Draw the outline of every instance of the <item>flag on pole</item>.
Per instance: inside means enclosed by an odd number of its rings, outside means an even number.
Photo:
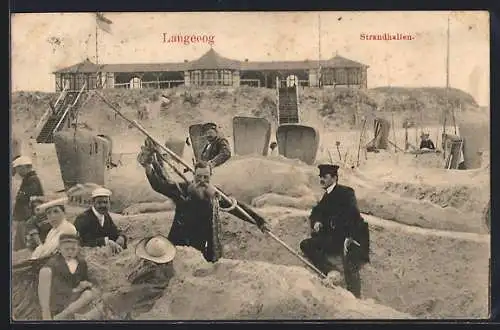
[[[96,22],[98,27],[102,30],[108,33],[111,33],[111,25],[113,22],[107,18],[105,17],[104,17],[102,13],[97,12],[96,15]]]

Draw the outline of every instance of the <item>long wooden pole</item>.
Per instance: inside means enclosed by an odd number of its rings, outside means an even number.
[[[156,146],[160,148],[177,162],[183,165],[188,170],[194,174],[194,169],[186,162],[171,150],[152,137],[137,121],[128,119],[125,115],[124,116],[117,107],[106,99],[99,91],[95,93],[112,109],[121,117],[130,124],[136,128],[153,142]],[[268,228],[263,231],[285,248],[322,278],[326,278],[327,276],[284,242],[274,235]],[[236,209],[246,218],[250,221],[254,223],[254,218],[238,205],[236,205]],[[214,187],[217,193],[228,203],[232,204],[233,200],[226,195],[221,190],[216,187]]]

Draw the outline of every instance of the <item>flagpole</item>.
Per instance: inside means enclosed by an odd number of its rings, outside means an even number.
[[[95,39],[96,63],[97,67],[99,65],[98,48],[99,50],[98,41],[98,32],[99,28],[97,20],[98,18],[96,12],[95,20],[96,18],[95,27]],[[101,82],[101,78],[99,70],[97,70],[96,80],[97,78],[96,84],[96,88],[98,88],[100,86]]]
[[[321,20],[320,13],[318,13],[318,57],[318,87],[322,88],[322,83],[321,70],[322,72],[321,63]]]
[[[447,121],[449,103],[448,99],[449,83],[449,62],[450,40],[450,17],[448,13],[447,22],[447,35],[446,58],[446,80],[445,95],[445,99],[446,103],[445,104],[443,124],[442,142],[443,152],[443,158],[446,159],[446,150],[445,141]]]
[[[95,42],[96,54],[95,58],[96,56],[96,64],[100,63],[99,62],[98,53],[98,26],[96,21],[95,36]]]

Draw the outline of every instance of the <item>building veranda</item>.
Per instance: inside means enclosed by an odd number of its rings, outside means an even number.
[[[86,82],[86,89],[94,89],[98,87],[109,88],[158,88],[162,89],[175,87],[180,85],[189,86],[206,86],[237,87],[243,85],[258,87],[275,88],[277,76],[280,80],[286,80],[288,86],[296,85],[312,87],[327,86],[333,87],[342,86],[354,88],[367,88],[367,70],[369,66],[337,55],[328,60],[320,61],[316,60],[292,61],[254,62],[248,60],[240,61],[223,57],[212,48],[197,60],[175,63],[96,64],[87,59],[80,63],[53,72],[56,79],[56,91],[61,91],[65,88],[71,90],[80,90]]]

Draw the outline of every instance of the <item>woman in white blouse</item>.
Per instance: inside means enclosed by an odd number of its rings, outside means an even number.
[[[59,236],[62,234],[69,234],[76,235],[77,231],[73,224],[66,220],[65,207],[68,198],[60,198],[41,205],[36,210],[40,212],[45,212],[49,224],[53,227],[48,233],[45,242],[34,250],[30,259],[42,259],[50,256],[56,252],[59,244]]]

